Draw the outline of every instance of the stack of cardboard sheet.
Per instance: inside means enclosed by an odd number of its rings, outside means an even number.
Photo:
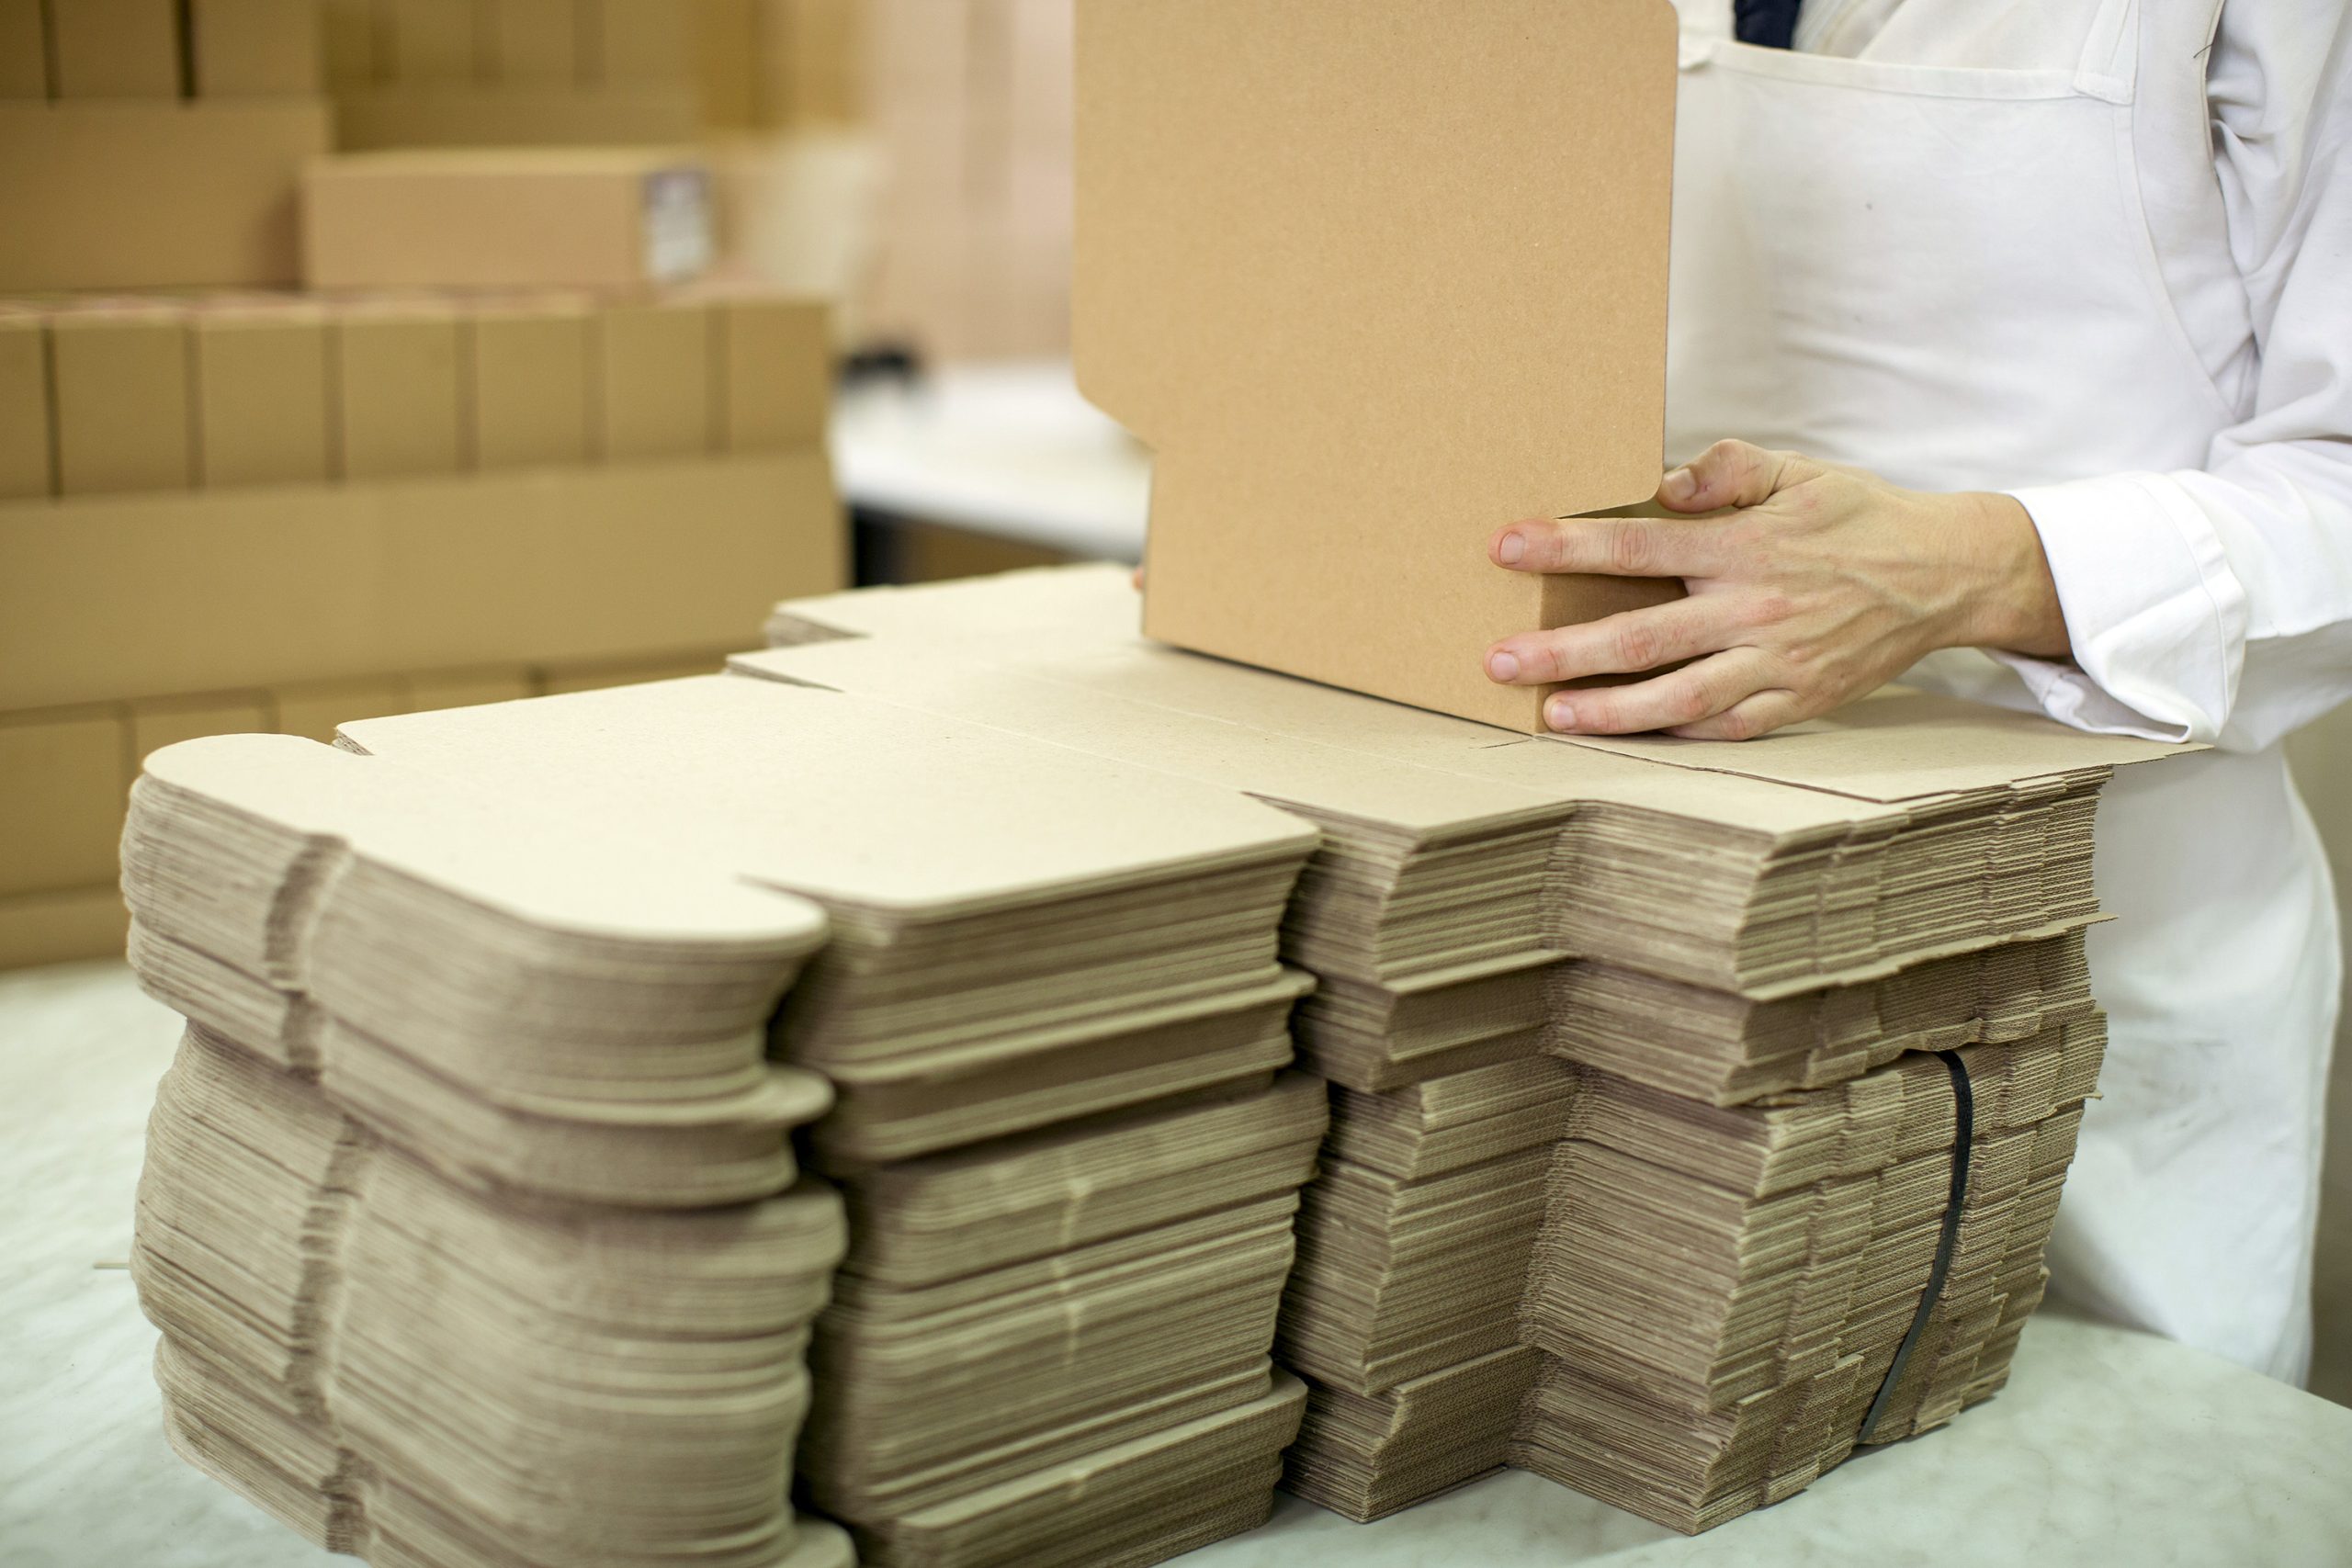
[[[1548,937],[1543,914],[1548,872],[1576,803],[1571,796],[1368,755],[1255,723],[1248,706],[1257,687],[1297,684],[1136,644],[1132,623],[1109,614],[1023,642],[976,633],[843,638],[738,658],[739,672],[857,694],[900,706],[965,718],[1258,797],[1314,825],[1321,839],[1283,919],[1283,954],[1317,976],[1296,1018],[1302,1056],[1323,1077],[1371,1090],[1533,1054],[1539,1043],[1545,990],[1541,969],[1564,956]],[[849,594],[789,617],[796,629],[829,614],[850,625],[920,623],[946,595],[909,589],[872,615]],[[1195,668],[1223,687],[1224,705],[1202,714],[1157,700],[1151,681]],[[1040,572],[1009,579],[1015,604],[1053,581]]]
[[[827,908],[834,934],[776,1016],[775,1051],[831,1078],[840,1100],[814,1143],[854,1205],[859,1251],[817,1334],[818,1393],[801,1467],[815,1505],[854,1527],[868,1562],[982,1563],[1147,1562],[1262,1519],[1305,1394],[1267,1359],[1293,1250],[1291,1218],[1324,1130],[1324,1099],[1313,1079],[1276,1077],[1291,1055],[1285,1016],[1306,981],[1276,962],[1282,915],[1316,830],[1229,790],[852,695],[725,676],[346,726],[346,743],[395,763],[514,799],[556,795],[605,821],[673,821],[694,854],[722,858],[745,882],[804,894]]]
[[[2083,929],[2072,926],[2056,934],[1934,958],[1878,979],[1760,999],[1601,964],[1566,964],[1550,973],[1546,1050],[1674,1093],[1716,1103],[1741,1103],[1775,1091],[1834,1085],[1912,1051],[1940,1051],[1981,1040],[2007,1041],[2039,1032],[2045,1021],[2086,1010],[2092,1004]]]
[[[1380,1094],[1336,1087],[1324,1179],[1309,1190],[1300,1224],[1300,1263],[1285,1303],[1281,1354],[1312,1381],[1313,1397],[1288,1468],[1294,1491],[1362,1519],[1390,1511],[1499,1466],[1536,1359],[1520,1347],[1517,1319],[1532,1247],[1545,1211],[1544,1171],[1568,1122],[1579,1075],[1565,1063],[1539,1056],[1449,1075]]]
[[[787,1136],[829,1103],[821,1078],[763,1060],[760,1025],[826,929],[814,905],[748,886],[653,833],[623,840],[549,802],[497,801],[297,738],[244,735],[192,741],[156,752],[133,796],[123,869],[141,981],[190,1020],[152,1122],[132,1263],[145,1309],[164,1332],[157,1362],[171,1439],[183,1454],[320,1543],[386,1564],[585,1561],[847,1568],[845,1535],[792,1514],[782,1471],[810,1398],[803,1352],[845,1240],[838,1195],[797,1176]]]
[[[1575,1100],[1573,1133],[1554,1157],[1551,1202],[1524,1303],[1524,1337],[1548,1358],[1513,1450],[1514,1462],[1679,1529],[1695,1531],[1794,1493],[1863,1441],[1885,1442],[1934,1427],[2001,1386],[2018,1331],[2042,1292],[2041,1257],[2104,1041],[2104,1021],[2095,1011],[2017,1043],[1975,1045],[1944,1059],[1914,1055],[1840,1086],[1722,1109],[1593,1074]]]
[[[1388,1511],[1507,1461],[1520,1402],[1544,1365],[1516,1323],[1550,1150],[1591,1084],[1611,1095],[1649,1084],[1702,1114],[1781,1090],[1836,1084],[1913,1053],[2000,1040],[2048,1058],[2069,1030],[2096,1030],[2081,945],[2091,918],[2089,815],[2108,767],[2160,754],[2162,749],[2081,738],[2036,721],[1917,694],[1888,694],[1770,748],[1728,758],[1721,749],[1530,739],[1143,645],[1133,635],[1134,593],[1114,572],[1087,569],[786,604],[770,626],[789,646],[734,661],[739,671],[866,694],[1226,784],[1309,818],[1324,833],[1285,926],[1285,953],[1318,976],[1297,1021],[1305,1058],[1336,1084],[1324,1178],[1306,1198],[1281,1353],[1314,1382],[1291,1485],[1359,1518]],[[1383,960],[1433,951],[1495,965],[1423,976]],[[1634,1149],[1668,1166],[1685,1153],[1661,1122]],[[1596,1177],[1580,1165],[1549,1183],[1555,1213]],[[1894,1275],[1917,1304],[1928,1262],[1906,1252]],[[1993,1341],[1968,1398],[1995,1387],[2007,1346]],[[1487,940],[1485,949],[1417,945],[1431,931]],[[1511,872],[1514,831],[1538,847],[1529,870]],[[1701,1513],[1657,1503],[1647,1510],[1690,1529]],[[2041,1235],[2027,1225],[2018,1249],[2038,1260]]]
[[[868,1562],[1090,1562],[1128,1552],[1149,1561],[1256,1521],[1279,1466],[1266,1433],[1295,1429],[1301,1390],[1270,1371],[1265,1352],[1291,1251],[1297,1188],[1312,1175],[1326,1117],[1320,1083],[1288,1074],[1274,1082],[883,1167],[848,1179],[855,1247],[817,1341],[816,1369],[828,1393],[807,1438],[811,1501],[826,1513],[861,1522]]]

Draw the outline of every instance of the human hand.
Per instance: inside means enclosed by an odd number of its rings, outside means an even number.
[[[1978,492],[1946,494],[1906,491],[1866,473],[1726,440],[1663,479],[1656,499],[1668,511],[1686,514],[1736,508],[1719,517],[1536,519],[1508,525],[1490,539],[1490,559],[1510,570],[1681,578],[1689,592],[1679,601],[1500,640],[1486,655],[1490,680],[1523,686],[1687,664],[1640,682],[1555,693],[1544,705],[1545,724],[1561,733],[1615,734],[1658,730],[1693,739],[1744,739],[1818,715],[1880,686],[1927,653],[1944,647],[1987,647],[2058,659],[2069,653],[2066,626],[2038,535],[2026,510],[2011,497]]]

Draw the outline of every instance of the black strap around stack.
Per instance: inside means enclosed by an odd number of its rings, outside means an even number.
[[[1973,1089],[1967,1068],[1957,1052],[1936,1053],[1947,1068],[1953,1090],[1955,1127],[1950,1190],[1936,1256],[1917,1309],[1862,1423],[1856,1440],[1858,1445],[1871,1442],[1875,1428],[1893,1398],[1914,1349],[1926,1330],[1944,1288],[1956,1248],[1966,1201],[1973,1145]]]

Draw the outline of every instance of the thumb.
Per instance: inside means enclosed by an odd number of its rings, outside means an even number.
[[[1809,465],[1795,453],[1771,451],[1740,440],[1718,441],[1693,461],[1665,475],[1656,499],[1668,511],[1698,513],[1728,507],[1747,507],[1761,504],[1775,493],[1804,478]]]

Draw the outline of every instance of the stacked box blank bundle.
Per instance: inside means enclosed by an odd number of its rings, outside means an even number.
[[[608,820],[674,820],[752,882],[787,888],[825,907],[833,936],[775,1016],[774,1049],[831,1079],[840,1099],[812,1139],[855,1214],[853,1250],[812,1349],[819,1387],[799,1468],[811,1505],[854,1527],[867,1562],[1047,1564],[1151,1560],[1261,1520],[1305,1394],[1267,1357],[1293,1250],[1290,1221],[1325,1128],[1325,1105],[1313,1080],[1276,1076],[1292,1056],[1285,1015],[1306,982],[1277,962],[1278,928],[1314,829],[1229,791],[888,705],[732,676],[346,726],[347,741],[389,761],[516,799],[558,791]]]
[[[370,1141],[424,1150],[501,1198],[517,1185],[598,1203],[741,1200],[791,1175],[779,1122],[815,1116],[803,1067],[760,1065],[761,1029],[784,976],[755,990],[716,953],[642,1015],[615,977],[526,918],[561,897],[698,916],[702,936],[727,912],[827,909],[831,942],[800,971],[772,1027],[777,1049],[837,1078],[842,1102],[816,1139],[858,1214],[856,1251],[816,1333],[817,1394],[801,1469],[807,1495],[858,1530],[867,1561],[994,1563],[1152,1560],[1262,1519],[1305,1394],[1267,1359],[1292,1251],[1290,1219],[1326,1126],[1320,1085],[1289,1075],[1285,1012],[1304,984],[1275,962],[1278,923],[1313,829],[1232,794],[830,694],[718,677],[349,727],[366,758],[262,737],[193,743],[153,759],[128,841],[136,961],[149,986],[203,1023],[300,1072]],[[613,855],[718,878],[712,908],[601,864],[540,852],[620,819],[647,825]],[[492,822],[524,824],[544,806],[548,818],[470,874],[506,919],[457,919],[415,885],[484,852]],[[168,1110],[158,1124],[152,1207],[214,1201],[219,1131],[195,1129],[196,1164],[173,1158]],[[353,835],[347,865],[321,836],[384,809],[377,796],[466,802],[469,820]],[[699,1436],[718,1475],[785,1468],[775,1425]],[[458,1454],[425,1431],[413,1493],[437,1502]],[[335,1538],[379,1561],[410,1561],[396,1521]],[[534,1484],[562,1491],[595,1481],[568,1452],[526,1467]],[[684,1249],[701,1213],[644,1218],[648,1240]],[[493,1382],[475,1388],[501,1423],[539,1408]],[[207,790],[183,777],[209,763],[260,775]],[[243,1269],[266,1239],[208,1233]],[[168,1291],[150,1289],[150,1308],[170,1329],[187,1314]],[[376,1276],[338,1285],[346,1322],[358,1292],[390,1289]],[[378,1463],[340,1407],[336,1441]],[[299,774],[334,770],[326,805]],[[643,989],[661,975],[640,957],[624,969]],[[252,1467],[242,1453],[215,1464],[233,1479]],[[650,1545],[616,1561],[663,1561]],[[764,1543],[740,1561],[781,1562]]]
[[[1312,1382],[1292,1487],[1357,1517],[1372,1517],[1511,1461],[1690,1529],[1797,1488],[1848,1452],[1923,1298],[1950,1194],[1952,1093],[1931,1050],[2041,1087],[1984,1095],[1950,1275],[1871,1437],[1882,1441],[1934,1425],[1999,1386],[2016,1328],[2039,1295],[2040,1258],[2101,1033],[2084,961],[2093,803],[2107,766],[2157,755],[1919,695],[1883,696],[1846,721],[1747,756],[1776,776],[1740,776],[1717,750],[1696,766],[1662,766],[1657,747],[1497,741],[1494,731],[1138,645],[1131,594],[1114,573],[1082,570],[791,604],[770,625],[780,648],[737,669],[925,706],[1224,783],[1314,819],[1325,834],[1285,927],[1286,953],[1319,982],[1297,1016],[1303,1055],[1334,1087],[1323,1177],[1306,1193],[1279,1353]],[[1789,1366],[1769,1388],[1664,1384],[1644,1358],[1700,1354],[1720,1334],[1752,1337]],[[1716,1160],[1752,1127],[1848,1163],[1792,1166],[1800,1195],[1735,1188]],[[1697,1292],[1690,1320],[1600,1347],[1592,1322],[1645,1324],[1640,1302]],[[1729,1258],[1721,1280],[1686,1280],[1678,1263],[1703,1242]],[[1812,1391],[1814,1427],[1783,1421],[1798,1383]],[[1643,1245],[1679,1223],[1703,1234],[1674,1248]],[[1877,1237],[1851,1205],[1877,1197]],[[1891,1104],[1911,1118],[1898,1139],[1883,1119]],[[1791,1270],[1748,1279],[1759,1257]],[[1659,1212],[1623,1207],[1646,1190]],[[1792,1289],[1815,1316],[1790,1316]]]
[[[545,811],[525,815],[298,738],[245,736],[192,741],[157,753],[135,793],[123,867],[141,981],[190,1021],[152,1122],[132,1269],[157,1326],[168,1432],[180,1451],[321,1543],[384,1563],[526,1562],[581,1558],[840,1568],[852,1559],[841,1532],[793,1517],[777,1469],[809,1402],[804,1346],[845,1241],[837,1195],[798,1176],[787,1136],[830,1101],[821,1078],[762,1060],[760,1023],[826,931],[815,906],[737,885],[714,866]]]
[[[1862,1442],[1924,1431],[1996,1389],[2041,1283],[2041,1254],[2104,1036],[2083,969],[2091,807],[2107,768],[2164,752],[1915,694],[1888,694],[1720,771],[1722,753],[1527,739],[1141,644],[1117,576],[1080,570],[978,587],[854,595],[786,606],[788,646],[737,658],[730,674],[345,725],[339,751],[281,737],[194,742],[152,759],[125,842],[135,964],[192,1030],[156,1118],[138,1263],[182,1448],[318,1536],[387,1563],[565,1556],[602,1516],[560,1506],[585,1492],[612,1512],[610,1561],[778,1563],[840,1545],[784,1507],[785,1478],[877,1564],[1147,1563],[1264,1518],[1276,1478],[1363,1518],[1515,1463],[1689,1530],[1789,1495]],[[658,1398],[511,1467],[474,1452],[476,1432],[531,1435],[673,1370],[698,1393],[758,1391],[704,1423]],[[675,1308],[725,1325],[705,1351],[638,1356]],[[470,1362],[535,1325],[576,1361],[558,1390],[531,1354]],[[499,1258],[445,1293],[410,1289],[430,1258]],[[445,1336],[472,1343],[444,1380],[402,1371]],[[777,1226],[751,1260],[721,1213]],[[714,1250],[664,1286],[639,1267]],[[831,1183],[797,1175],[790,1131]]]

